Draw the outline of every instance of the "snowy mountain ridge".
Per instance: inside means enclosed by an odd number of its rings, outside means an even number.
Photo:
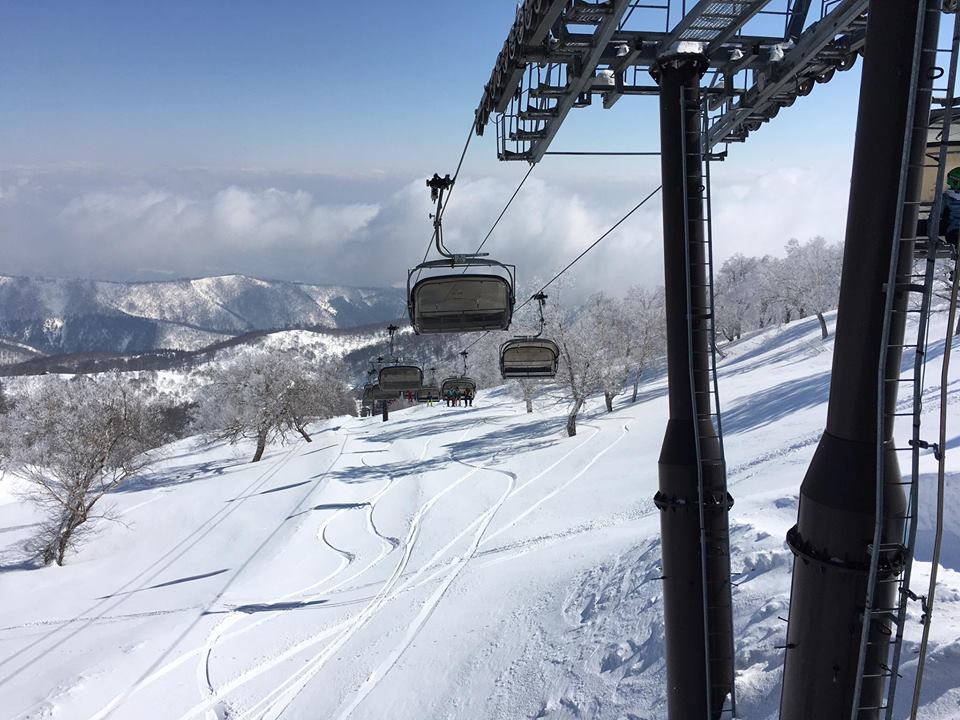
[[[251,331],[301,327],[346,328],[394,319],[403,313],[403,291],[396,289],[315,285],[261,279],[238,275],[146,282],[128,282],[0,276],[0,340],[28,345],[45,354],[85,352],[142,352],[162,348],[192,350]]]

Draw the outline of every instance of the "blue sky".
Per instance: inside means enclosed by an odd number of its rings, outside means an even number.
[[[428,202],[422,179],[436,171],[451,173],[492,65],[513,18],[514,0],[420,0],[414,3],[166,1],[162,3],[53,1],[0,3],[0,248],[7,273],[134,278],[236,272],[319,282],[392,283],[399,268],[422,256]],[[789,237],[818,234],[841,240],[860,64],[784,111],[714,171],[718,254],[779,252]],[[657,158],[546,158],[492,244],[532,274],[544,274],[570,257],[659,182]],[[492,221],[526,167],[496,162],[492,130],[474,141],[448,219],[451,235],[469,245]],[[657,100],[627,97],[609,112],[596,106],[571,113],[553,149],[657,149]],[[617,283],[658,281],[659,203],[654,203],[590,262]],[[370,256],[382,256],[391,271],[369,272]]]
[[[231,168],[242,164],[276,169],[371,168],[402,172],[425,153],[453,149],[462,139],[494,58],[512,19],[511,2],[422,1],[414,3],[378,2],[104,2],[7,2],[2,13],[3,128],[8,160],[92,163],[135,167],[170,163]]]

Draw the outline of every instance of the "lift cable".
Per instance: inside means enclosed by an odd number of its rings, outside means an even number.
[[[603,240],[613,232],[661,190],[662,186],[658,186],[594,241],[575,258],[557,273],[529,298],[514,309],[515,313],[531,302],[548,287],[559,278]],[[465,350],[469,350],[487,335],[491,331],[486,331],[466,346]]]
[[[536,166],[535,164],[531,164],[527,171],[501,211],[500,213],[474,253],[478,255],[500,222],[530,175]],[[466,272],[468,268],[465,267],[462,274]]]

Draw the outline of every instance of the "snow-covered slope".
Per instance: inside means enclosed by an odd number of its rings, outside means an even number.
[[[40,351],[25,344],[11,341],[0,340],[0,365],[18,363],[38,357],[43,356]]]
[[[0,336],[34,345],[45,352],[140,352],[157,348],[195,349],[248,331],[303,326],[342,328],[395,319],[403,310],[401,290],[308,285],[278,281],[267,281],[240,275],[227,276],[159,282],[122,283],[82,280],[44,279],[0,276]]]
[[[35,516],[10,492],[11,478],[0,481],[0,540],[5,566],[0,575],[0,715],[18,718],[293,718],[343,720],[452,718],[663,719],[663,634],[660,587],[656,463],[666,415],[665,381],[656,376],[644,385],[636,404],[619,397],[613,414],[602,412],[602,398],[591,401],[574,439],[562,434],[564,408],[548,387],[529,416],[507,387],[479,393],[473,409],[422,406],[393,413],[390,420],[341,418],[317,427],[313,442],[274,448],[260,465],[245,464],[251,448],[200,447],[194,439],[175,444],[155,470],[113,497],[122,522],[103,524],[101,534],[62,568],[18,568],[17,544],[29,534]],[[796,516],[797,492],[824,421],[832,343],[820,343],[816,319],[751,338],[727,350],[721,373],[732,518],[739,718],[765,720],[776,717],[782,653],[792,560],[783,538]],[[924,695],[923,718],[960,718],[960,461],[950,452],[950,518]],[[919,625],[915,611],[906,642],[903,689],[912,682]],[[922,514],[920,560],[914,568],[918,587],[929,571],[929,514]],[[957,377],[952,373],[950,450],[957,446]],[[936,385],[940,352],[934,347],[926,383]],[[923,473],[933,472],[932,458],[924,458]]]

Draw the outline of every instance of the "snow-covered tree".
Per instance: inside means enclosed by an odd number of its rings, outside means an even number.
[[[536,393],[541,384],[538,380],[527,378],[518,378],[517,383],[521,392],[521,396],[525,403],[526,413],[534,413],[533,405],[533,401],[536,396]]]
[[[643,373],[653,361],[665,354],[665,301],[662,287],[648,288],[639,285],[631,288],[628,292],[624,302],[624,309],[632,342],[628,359],[634,374],[632,394],[632,402],[636,401],[638,393],[639,383]]]
[[[714,295],[717,333],[729,342],[739,339],[743,333],[811,314],[817,315],[824,340],[829,334],[823,314],[836,307],[839,293],[839,285],[842,260],[842,246],[838,244],[827,244],[823,238],[817,237],[803,244],[793,238],[786,246],[787,257],[748,257],[738,254],[725,261],[715,277]]]
[[[291,429],[285,412],[286,392],[292,380],[285,372],[281,354],[260,349],[246,352],[222,367],[212,371],[214,375],[201,393],[199,422],[202,428],[209,431],[216,437],[234,444],[246,439],[255,440],[256,447],[252,462],[259,462],[269,442],[286,437]]]
[[[578,415],[590,395],[603,389],[604,379],[602,371],[604,362],[603,350],[598,341],[596,329],[587,313],[582,313],[578,316],[570,316],[555,304],[551,307],[548,328],[560,350],[560,365],[557,380],[570,402],[567,418],[566,429],[568,436],[576,436],[576,423]]]
[[[7,428],[4,428],[2,422],[0,422],[0,474],[10,459],[12,442],[12,437],[8,436]],[[12,409],[11,404],[7,397],[2,383],[0,383],[0,419]]]
[[[822,237],[816,237],[803,244],[792,238],[786,246],[787,256],[778,262],[778,270],[775,274],[775,283],[783,302],[796,312],[798,318],[814,313],[819,320],[823,340],[829,336],[824,313],[837,307],[843,253],[841,243],[827,244]]]
[[[715,277],[714,292],[717,331],[728,341],[739,340],[743,332],[763,326],[762,313],[764,283],[760,271],[761,258],[747,257],[739,253],[726,260]]]
[[[145,468],[154,459],[150,451],[167,440],[160,428],[160,406],[151,396],[117,372],[98,379],[79,377],[71,381],[49,380],[29,393],[2,419],[2,431],[15,439],[11,449],[11,463],[16,472],[28,481],[27,498],[42,510],[43,517],[32,545],[42,563],[55,562],[62,566],[68,550],[75,547],[89,533],[91,520],[110,516],[109,508],[96,507],[105,495]]]
[[[200,425],[216,437],[234,443],[247,439],[256,441],[256,449],[251,462],[260,461],[268,444],[286,439],[295,432],[310,442],[306,427],[311,420],[354,411],[355,406],[349,398],[349,390],[335,366],[316,361],[308,362],[301,354],[256,348],[244,353],[228,364],[212,372],[212,379],[200,395]]]
[[[286,392],[286,421],[289,427],[301,435],[306,442],[313,441],[307,430],[307,425],[314,420],[356,413],[356,405],[350,387],[343,381],[347,374],[341,363],[328,360],[318,360],[308,363],[298,355],[284,355],[283,372],[291,377]]]
[[[596,293],[588,299],[578,318],[577,324],[581,333],[595,344],[594,361],[600,380],[600,388],[603,392],[607,411],[612,412],[612,399],[623,391],[625,382],[630,372],[631,362],[637,344],[637,340],[626,303],[606,296],[602,293]]]

